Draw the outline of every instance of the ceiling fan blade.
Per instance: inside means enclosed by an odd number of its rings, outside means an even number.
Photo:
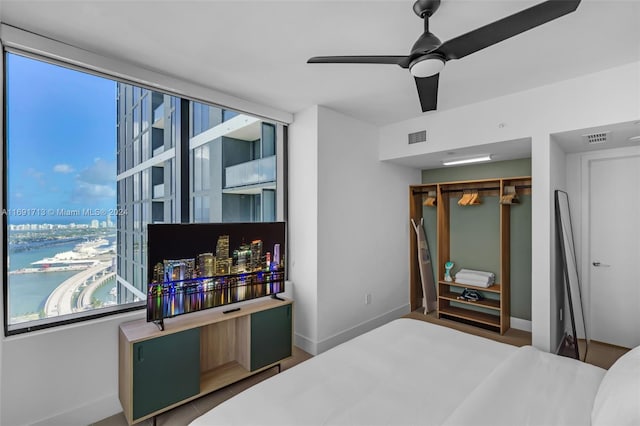
[[[576,10],[581,0],[549,0],[469,32],[445,42],[434,51],[441,54],[448,60],[461,58],[507,39],[572,12]]]
[[[415,78],[418,94],[423,112],[435,110],[437,106],[438,85],[439,79],[439,74],[438,74],[424,78]]]
[[[401,66],[403,68],[408,68],[410,60],[408,56],[317,56],[309,59],[306,63],[349,63],[372,64],[393,64]]]

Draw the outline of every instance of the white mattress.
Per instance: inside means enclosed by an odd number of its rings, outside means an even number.
[[[338,346],[252,387],[215,408],[194,421],[191,426],[222,425],[440,425],[473,389],[506,358],[518,348],[417,320],[398,319]]]
[[[594,397],[605,370],[568,359],[541,352],[531,347],[519,348],[417,320],[399,319],[336,347],[256,385],[225,402],[192,422],[192,426],[217,425],[372,425],[515,425],[588,424]]]
[[[540,351],[530,346],[520,348],[511,355],[476,388],[467,397],[445,422],[445,426],[471,425],[482,426],[540,426],[583,426],[591,424],[591,413],[597,391],[605,373],[604,369],[567,358]]]

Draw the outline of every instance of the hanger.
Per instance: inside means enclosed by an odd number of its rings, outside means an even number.
[[[465,206],[469,204],[472,195],[471,192],[465,190],[463,193],[462,197],[459,199],[458,204],[458,205],[463,206]]]
[[[515,204],[519,203],[519,200],[517,195],[515,186],[505,186],[504,188],[504,192],[501,196],[500,200],[500,204]]]
[[[463,195],[459,201],[458,200],[458,205],[463,206],[473,205],[477,205],[481,204],[481,200],[479,194],[477,190],[472,190],[474,191],[465,191],[464,190]]]
[[[423,205],[432,207],[436,206],[437,199],[436,198],[436,192],[434,191],[428,191],[427,194],[425,201],[424,200]]]
[[[469,205],[479,205],[481,204],[481,200],[478,192],[477,190],[473,192],[470,200],[468,204]]]

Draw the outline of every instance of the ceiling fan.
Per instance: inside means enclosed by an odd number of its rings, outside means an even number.
[[[461,58],[560,17],[576,10],[581,0],[549,0],[449,40],[443,43],[429,31],[429,19],[440,6],[441,0],[417,0],[413,6],[414,12],[424,20],[424,32],[414,44],[409,55],[405,56],[319,56],[310,58],[306,63],[349,63],[372,64],[394,64],[404,68],[408,68],[415,79],[422,110],[424,112],[436,109],[439,75],[447,61]]]

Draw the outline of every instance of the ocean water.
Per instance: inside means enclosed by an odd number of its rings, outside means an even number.
[[[59,285],[67,279],[77,273],[77,271],[69,272],[55,272],[20,274],[8,274],[8,317],[13,318],[27,315],[36,314],[42,309],[48,297],[55,289]],[[32,267],[31,262],[37,261],[47,257],[52,257],[58,253],[72,250],[80,241],[67,242],[36,247],[26,250],[16,252],[9,248],[9,271],[14,271],[23,268]],[[113,286],[103,286],[94,293],[95,297],[104,302],[116,300],[108,293]],[[111,243],[113,238],[108,238]]]

